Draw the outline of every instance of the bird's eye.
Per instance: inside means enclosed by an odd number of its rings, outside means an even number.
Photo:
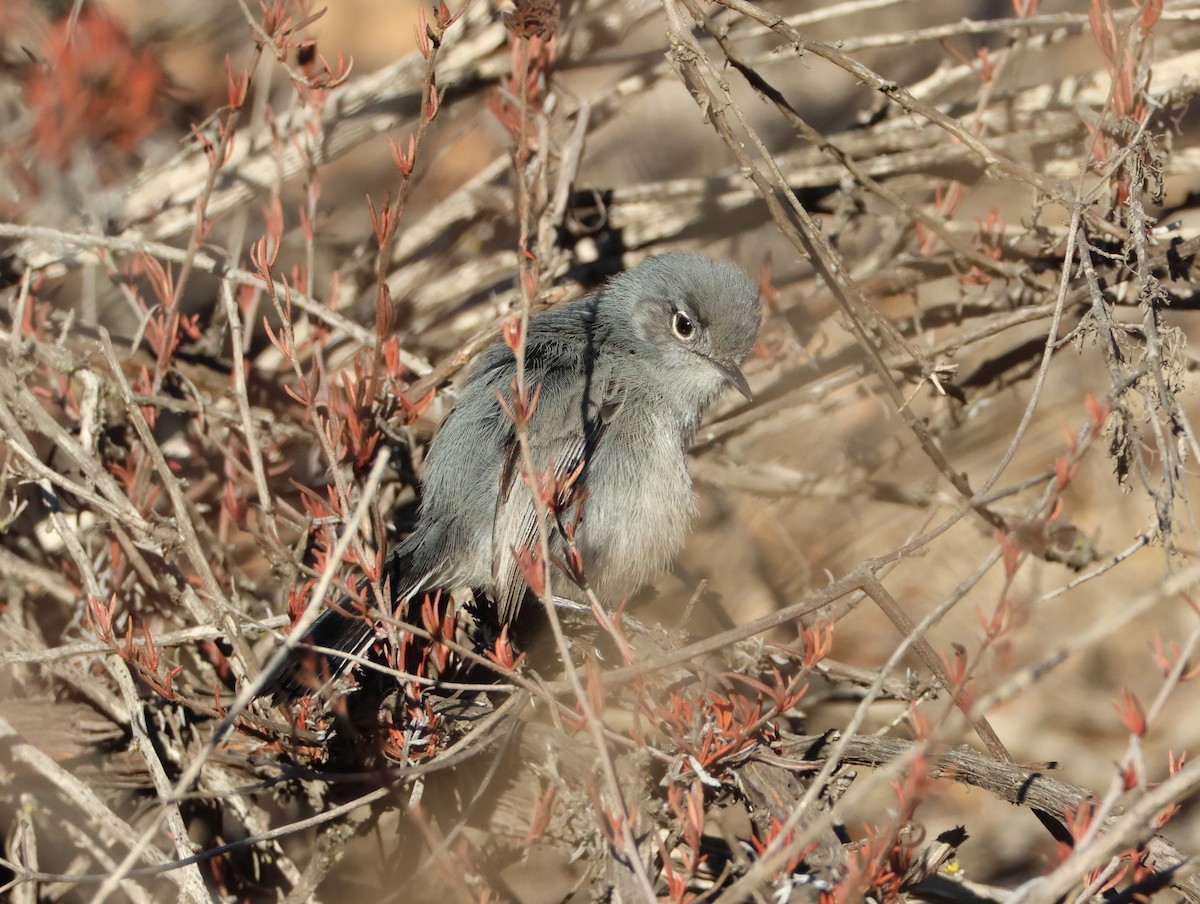
[[[696,326],[692,319],[682,312],[676,311],[673,316],[672,327],[675,334],[679,339],[686,341],[691,339],[694,335],[696,331]]]

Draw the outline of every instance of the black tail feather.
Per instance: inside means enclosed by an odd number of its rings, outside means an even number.
[[[375,637],[380,622],[369,607],[364,613],[363,603],[346,596],[335,606],[330,606],[317,617],[301,644],[292,651],[267,685],[273,703],[291,702],[314,693],[342,675],[355,665],[354,660],[312,649],[318,647],[358,657],[367,651]],[[399,600],[406,599],[416,588],[414,581],[414,556],[405,542],[393,550],[387,557],[382,591],[385,599],[391,600],[393,610]],[[359,600],[368,600],[375,597],[365,579],[358,587]]]
[[[310,628],[301,644],[292,651],[273,677],[268,687],[273,703],[291,702],[315,692],[346,672],[354,664],[352,660],[314,649],[318,647],[359,656],[371,645],[377,629],[376,624],[364,615],[353,615],[330,607],[321,613]]]

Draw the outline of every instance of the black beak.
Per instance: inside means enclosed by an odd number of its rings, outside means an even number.
[[[715,359],[709,360],[727,382],[749,401],[753,401],[753,396],[749,385],[739,366],[731,361],[722,361]]]

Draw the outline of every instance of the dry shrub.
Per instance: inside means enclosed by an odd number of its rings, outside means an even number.
[[[1038,4],[854,2],[809,11],[785,2],[520,2],[501,16],[485,4],[412,8],[414,50],[368,73],[321,36],[329,21],[302,0],[187,13],[5,5],[0,233],[4,238],[0,450],[3,865],[12,899],[467,900],[598,898],[1050,900],[1200,895],[1183,853],[1197,848],[1194,661],[1198,639],[1192,467],[1197,454],[1191,334],[1200,228],[1195,78],[1200,12],[1189,2]],[[682,246],[733,259],[760,276],[767,317],[749,372],[756,402],[728,402],[711,415],[692,452],[703,515],[676,572],[616,612],[564,613],[558,640],[542,615],[498,633],[447,593],[415,602],[387,621],[366,664],[331,693],[282,707],[261,696],[270,670],[323,604],[387,596],[384,551],[414,515],[423,450],[463,367],[520,312],[577,295],[648,253]]]

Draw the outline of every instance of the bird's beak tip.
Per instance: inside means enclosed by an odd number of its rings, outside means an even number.
[[[753,395],[750,387],[740,367],[732,361],[713,361],[714,365],[728,383],[749,401],[753,401]]]

